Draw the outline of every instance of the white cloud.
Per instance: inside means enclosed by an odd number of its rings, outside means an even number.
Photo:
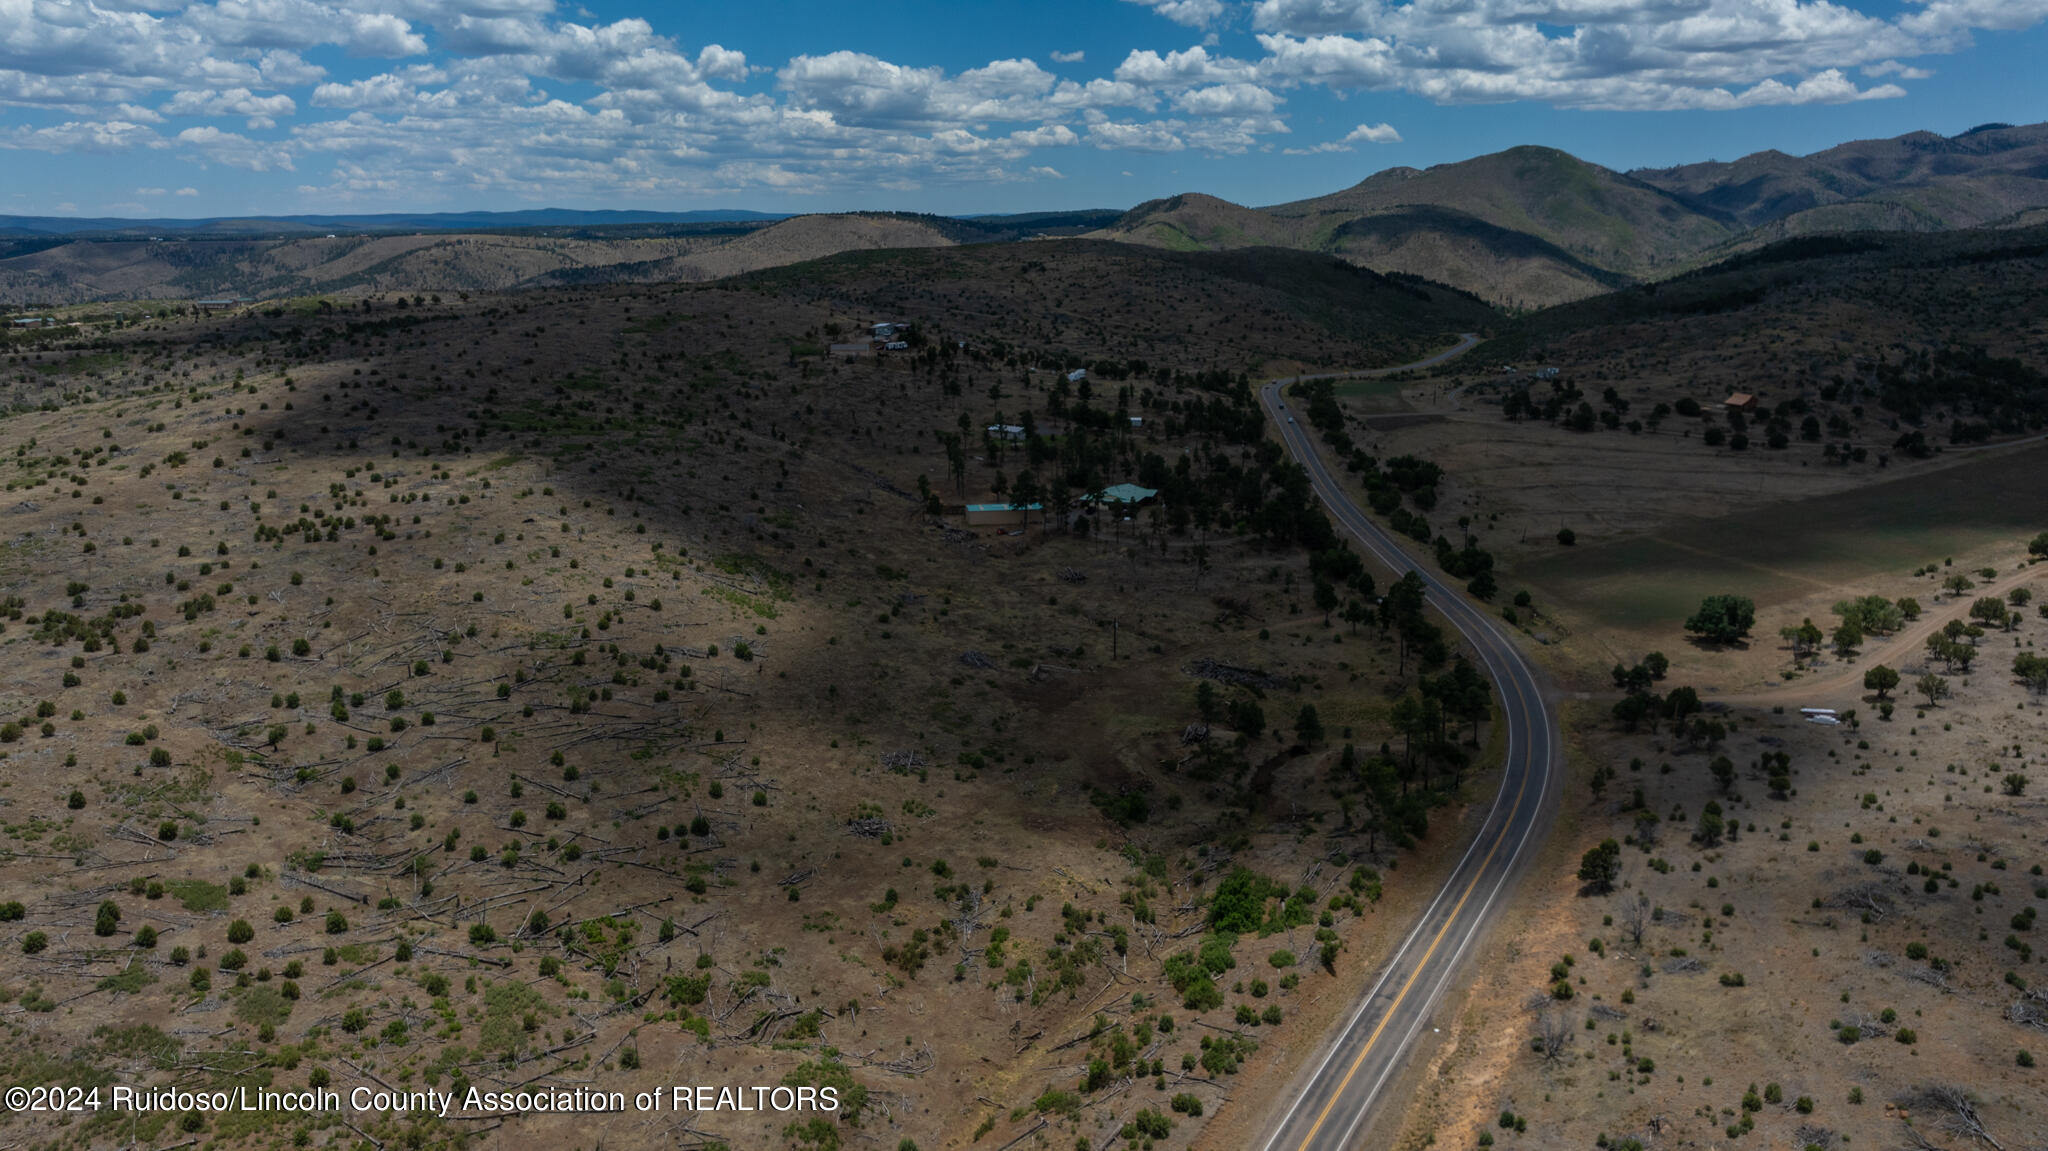
[[[1251,14],[1266,56],[1256,62],[1261,83],[1319,83],[1333,87],[1410,91],[1443,104],[1535,100],[1563,106],[1644,109],[1723,108],[1890,98],[1903,92],[1892,84],[1861,90],[1846,78],[1846,69],[1862,68],[1866,75],[1925,78],[1897,60],[1966,48],[1970,31],[2024,28],[2048,17],[2048,0],[1914,0],[1918,7],[1890,19],[1824,0],[1260,0]]]
[[[1180,151],[1187,147],[1187,143],[1166,124],[1104,121],[1089,126],[1088,138],[1098,148],[1160,153]]]
[[[300,87],[316,83],[326,75],[326,69],[305,62],[295,51],[273,50],[261,54],[258,65],[264,87],[275,89],[287,87]]]
[[[188,186],[176,190],[175,195],[181,197],[196,197],[198,194],[198,189]]]
[[[0,135],[0,148],[59,153],[111,153],[124,152],[138,147],[153,148],[165,146],[163,139],[147,126],[125,121],[69,121],[41,128],[20,127]]]
[[[1030,148],[1068,146],[1078,143],[1080,138],[1072,129],[1062,123],[1010,133],[1009,140],[1023,147]]]
[[[397,111],[413,108],[421,86],[445,83],[450,78],[443,70],[429,65],[418,65],[345,83],[322,83],[313,91],[311,104],[321,107]]]
[[[1176,23],[1186,26],[1199,28],[1206,27],[1220,18],[1224,12],[1224,7],[1220,0],[1125,0],[1150,8],[1158,14]]]
[[[363,12],[312,0],[217,0],[213,3],[194,4],[171,19],[206,42],[232,48],[297,51],[324,44],[337,44],[355,56],[401,57],[425,53],[428,44],[402,17],[386,12]]]
[[[1046,148],[1242,154],[1287,143],[1290,88],[1405,92],[1441,103],[1528,101],[1587,108],[1744,108],[1891,98],[1927,76],[1926,57],[1965,50],[1976,33],[2017,31],[2048,18],[2048,0],[1904,0],[1880,13],[1840,0],[1184,0],[1129,0],[1194,32],[1158,29],[1202,43],[1125,49],[1119,62],[1087,77],[1082,50],[1049,53],[1064,77],[1023,56],[957,69],[844,50],[765,60],[725,45],[685,42],[691,24],[657,7],[647,17],[604,20],[555,0],[0,0],[0,148],[54,153],[165,150],[179,161],[257,171],[306,170],[307,200],[334,203],[465,201],[486,194],[540,199],[708,197],[752,190],[804,194],[1042,178]],[[1342,151],[1400,140],[1391,125],[1363,124],[1337,139],[1288,149],[1289,153]],[[1218,31],[1244,19],[1257,35],[1238,56],[1218,48]],[[343,55],[386,63],[337,65]]]
[[[1339,140],[1327,141],[1310,146],[1286,148],[1285,155],[1306,155],[1345,152],[1353,151],[1354,145],[1362,143],[1384,144],[1402,142],[1402,136],[1389,124],[1360,124]]]
[[[1043,179],[1064,180],[1066,177],[1056,169],[1048,166],[1033,166],[1028,169],[1028,173],[1031,177]]]
[[[745,53],[713,44],[700,49],[696,62],[696,69],[699,75],[709,79],[720,79],[732,82],[742,82],[747,78],[748,70]]]
[[[208,125],[184,129],[175,139],[190,152],[205,161],[250,171],[293,170],[293,163],[289,153],[277,145],[252,139]]]
[[[1213,56],[1201,45],[1181,51],[1171,51],[1163,55],[1150,50],[1133,50],[1114,72],[1118,81],[1139,85],[1166,88],[1209,83],[1250,82],[1258,77],[1252,64],[1228,57]]]
[[[1247,83],[1230,83],[1187,90],[1174,97],[1172,102],[1176,108],[1193,115],[1217,117],[1269,114],[1277,108],[1280,98],[1266,88]]]
[[[139,187],[135,190],[135,194],[139,196],[152,197],[162,196],[166,194],[167,190],[160,187]]]
[[[158,110],[165,116],[245,117],[248,127],[255,129],[275,127],[276,117],[293,115],[297,106],[290,96],[279,94],[260,96],[245,88],[234,88],[222,91],[207,90],[187,90],[178,92]]]

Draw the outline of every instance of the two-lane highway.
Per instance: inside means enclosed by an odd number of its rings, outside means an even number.
[[[1476,836],[1428,907],[1326,1046],[1313,1057],[1269,1118],[1263,1151],[1342,1151],[1351,1147],[1476,939],[1499,911],[1509,883],[1535,853],[1554,818],[1562,769],[1562,747],[1556,715],[1536,673],[1496,619],[1407,553],[1350,499],[1317,450],[1312,429],[1294,419],[1299,413],[1281,392],[1292,378],[1267,383],[1260,398],[1293,456],[1307,471],[1336,522],[1394,574],[1416,571],[1427,584],[1431,603],[1478,654],[1498,691],[1501,721],[1506,724],[1507,754],[1498,794]],[[1470,337],[1452,351],[1408,367],[1428,366],[1470,348]]]

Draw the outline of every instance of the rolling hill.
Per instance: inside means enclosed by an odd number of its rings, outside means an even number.
[[[0,238],[0,306],[52,306],[100,301],[242,295],[265,299],[321,293],[491,291],[526,287],[629,282],[700,282],[853,250],[1004,242],[1085,232],[1117,218],[1111,210],[965,218],[898,213],[817,214],[771,219],[671,223],[562,224],[521,229],[253,237],[197,233],[149,238],[91,232],[82,235]]]
[[[867,314],[916,316],[1016,348],[1038,348],[1041,360],[1087,359],[1089,348],[1118,348],[1124,359],[1154,364],[1194,361],[1236,370],[1281,364],[1376,366],[1410,361],[1454,343],[1459,332],[1494,330],[1499,314],[1469,294],[1407,277],[1384,275],[1320,254],[1279,247],[1247,247],[1219,252],[1178,252],[1147,246],[1079,239],[1047,244],[977,245],[885,251],[849,251],[821,260],[766,269],[736,279],[735,286],[858,302]]]
[[[752,211],[719,209],[678,212],[617,210],[533,209],[529,210],[428,213],[379,213],[344,215],[286,215],[263,217],[143,218],[104,217],[100,218],[0,215],[0,237],[104,235],[137,238],[177,235],[247,236],[408,231],[466,231],[545,227],[573,228],[773,221],[785,216]]]

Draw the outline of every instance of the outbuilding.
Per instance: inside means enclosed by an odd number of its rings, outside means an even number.
[[[1724,408],[1730,411],[1749,413],[1755,412],[1759,406],[1758,396],[1748,393],[1733,393],[1724,402]]]
[[[1023,526],[1031,513],[1043,511],[1043,504],[1034,502],[1029,504],[992,503],[966,504],[964,510],[966,523],[972,527],[992,526],[997,527]]]

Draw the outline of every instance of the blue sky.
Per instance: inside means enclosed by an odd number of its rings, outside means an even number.
[[[829,4],[799,0],[674,4],[539,0],[0,0],[0,214],[176,216],[567,207],[813,211],[871,208],[955,213],[1116,206],[1192,189],[1255,205],[1323,194],[1393,165],[1429,166],[1528,142],[1552,145],[1617,169],[1733,157],[1764,148],[1807,153],[1850,139],[2048,119],[2048,0],[1083,0]]]

